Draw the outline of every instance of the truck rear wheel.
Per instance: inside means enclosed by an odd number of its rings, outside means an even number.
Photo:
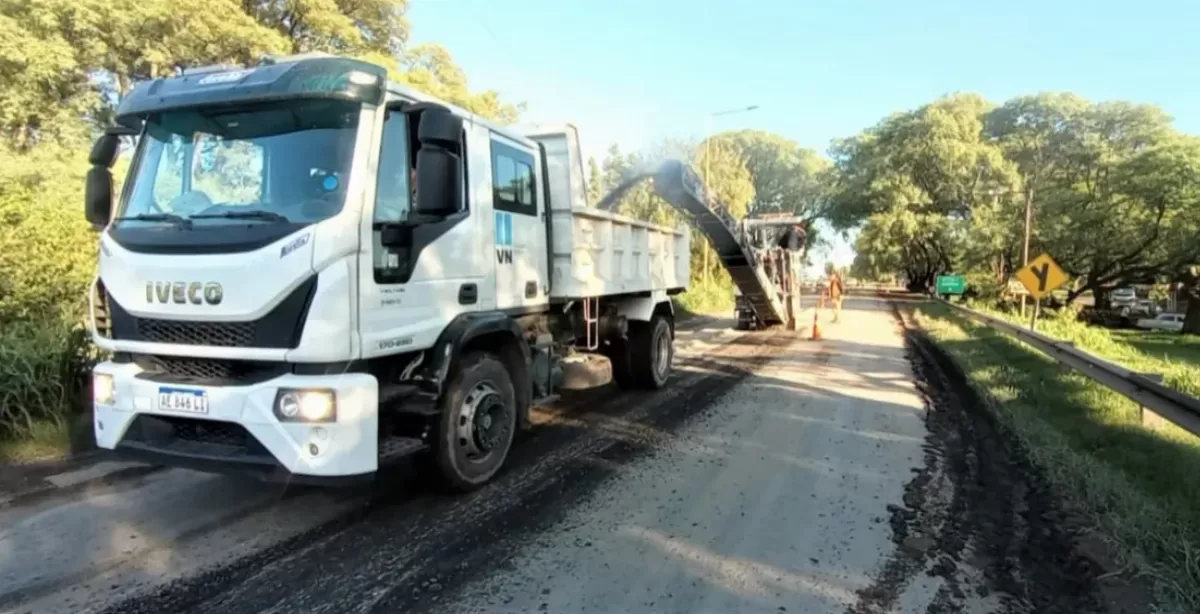
[[[503,464],[511,447],[516,425],[516,397],[511,377],[503,362],[493,354],[473,352],[464,356],[453,370],[442,398],[438,432],[433,448],[435,462],[446,486],[451,490],[465,492],[479,488],[493,477]]]
[[[604,353],[609,358],[611,365],[612,380],[619,388],[627,389],[636,388],[636,381],[633,374],[633,365],[630,359],[630,344],[628,339],[613,339]],[[630,323],[630,332],[632,329],[636,323]]]
[[[653,390],[661,389],[665,386],[671,370],[674,356],[673,339],[670,322],[662,315],[656,315],[648,322],[631,322],[629,330],[628,355],[634,382],[638,387]]]

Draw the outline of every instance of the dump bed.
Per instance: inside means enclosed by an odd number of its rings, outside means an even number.
[[[550,294],[553,299],[565,299],[658,291],[679,291],[687,288],[690,274],[690,234],[686,227],[674,228],[650,223],[594,208],[587,202],[586,184],[577,133],[574,127],[569,126],[535,127],[526,131],[526,136],[544,146],[549,190],[551,246],[551,283]]]

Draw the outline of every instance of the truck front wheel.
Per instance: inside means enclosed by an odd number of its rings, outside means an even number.
[[[455,491],[466,492],[480,487],[493,477],[504,463],[512,444],[516,423],[516,397],[511,377],[502,361],[492,354],[473,352],[464,356],[452,373],[442,398],[438,432],[433,448],[436,464],[447,487]]]

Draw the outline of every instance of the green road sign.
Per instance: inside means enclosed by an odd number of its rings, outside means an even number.
[[[950,294],[957,295],[963,294],[965,290],[965,280],[963,276],[959,275],[945,275],[936,277],[936,293],[940,295]]]

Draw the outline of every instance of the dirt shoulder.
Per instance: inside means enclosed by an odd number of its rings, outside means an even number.
[[[989,400],[980,396],[950,355],[896,307],[897,320],[903,325],[916,380],[928,405],[925,465],[905,488],[904,505],[889,509],[896,551],[873,586],[863,592],[853,614],[893,611],[907,586],[925,576],[942,580],[937,597],[926,612],[1080,612],[1129,613],[1153,611],[1148,584],[1123,578],[1104,545],[1091,530],[1087,518],[1070,504],[1030,457],[1018,439],[997,419]]]

